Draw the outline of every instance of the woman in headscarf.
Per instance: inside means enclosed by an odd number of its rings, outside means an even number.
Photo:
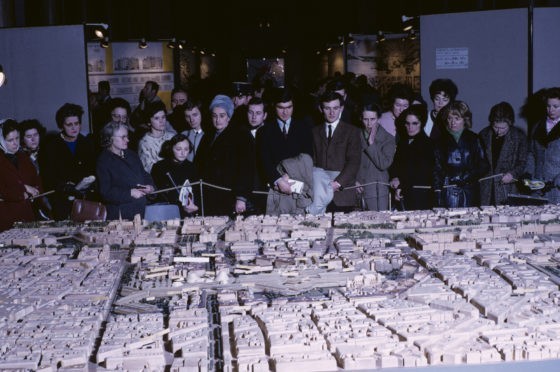
[[[29,158],[27,154],[20,150],[20,138],[19,129],[16,121],[9,119],[2,124],[2,128],[0,140],[0,231],[6,230],[12,227],[15,221],[33,221],[35,217],[32,205],[33,197],[37,196],[41,191],[42,187],[40,178],[35,167]]]

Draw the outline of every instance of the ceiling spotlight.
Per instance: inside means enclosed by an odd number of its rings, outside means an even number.
[[[383,32],[384,31],[379,30],[381,31],[378,31],[377,36],[377,43],[380,43],[386,40],[385,35]]]
[[[349,33],[346,40],[347,40],[347,44],[353,44],[355,41],[355,39],[354,39],[352,34],[350,33]]]
[[[408,32],[408,39],[413,40],[415,40],[417,37],[416,31],[414,29],[410,29]]]
[[[414,27],[414,22],[416,21],[417,17],[409,17],[405,15],[402,15],[401,18],[403,26],[403,31],[408,31]]]
[[[0,87],[3,86],[6,82],[6,76],[4,72],[3,67],[4,66],[0,65]]]
[[[200,53],[201,55],[205,55],[206,54],[204,50],[202,49],[201,48]]]
[[[283,48],[281,52],[284,54],[288,53],[287,52],[287,49],[285,48]]]
[[[149,46],[148,45],[146,41],[145,38],[143,38],[139,41],[138,46],[138,48],[141,49],[145,49]]]
[[[212,57],[216,57],[216,53],[212,52],[211,55]]]
[[[178,45],[176,39],[177,38],[173,38],[167,43],[167,47],[171,49],[174,49],[178,47]]]
[[[93,29],[93,34],[96,38],[101,39],[102,39],[106,36],[105,33],[108,29],[108,25],[104,23],[88,23],[85,25],[92,28],[89,30]]]
[[[320,49],[319,51],[318,49],[316,52],[317,55],[320,55],[321,53]]]
[[[109,39],[108,37],[104,37],[100,42],[100,47],[105,49],[109,47]]]

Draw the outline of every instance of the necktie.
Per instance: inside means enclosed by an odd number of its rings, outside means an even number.
[[[327,138],[329,142],[330,142],[330,141],[332,137],[332,125],[329,124],[328,127],[328,133]]]
[[[194,152],[196,152],[198,146],[197,141],[197,137],[199,133],[197,132],[195,132],[195,135],[193,141]]]
[[[284,121],[282,131],[284,138],[287,138],[287,123],[285,122]]]

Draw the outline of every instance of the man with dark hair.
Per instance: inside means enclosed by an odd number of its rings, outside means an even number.
[[[204,131],[202,127],[203,118],[202,115],[202,105],[200,101],[194,101],[190,100],[183,106],[184,117],[189,129],[182,132],[185,136],[186,135],[192,147],[192,151],[188,154],[187,159],[190,161],[194,161],[194,157],[195,157],[202,139],[204,135]]]
[[[255,169],[257,166],[256,143],[256,137],[258,132],[262,127],[267,117],[267,110],[262,98],[254,97],[248,102],[247,117],[248,125],[241,129],[249,132],[251,141],[250,140],[249,159],[253,159]],[[252,214],[261,214],[265,213],[266,203],[266,195],[260,194],[253,194],[246,200],[247,208],[247,213]],[[266,188],[264,183],[255,170],[253,175],[253,191],[265,191]]]
[[[327,82],[326,90],[331,92],[335,92],[341,95],[343,108],[341,115],[341,120],[349,124],[353,124],[355,119],[355,112],[356,108],[354,102],[350,98],[348,94],[348,88],[346,83],[343,78],[332,79],[328,84]]]
[[[239,83],[234,83],[234,87],[233,91],[232,100],[234,104],[234,113],[231,120],[231,125],[237,128],[244,128],[247,124],[247,119],[248,103],[251,98],[251,87],[249,83],[241,83],[237,82]]]
[[[177,133],[180,133],[187,130],[188,126],[185,120],[184,111],[184,107],[188,100],[188,94],[185,88],[179,87],[175,87],[171,93],[171,109],[167,115],[167,120]]]
[[[333,91],[328,91],[319,98],[320,108],[324,119],[323,124],[313,127],[313,158],[314,162],[313,181],[313,203],[309,206],[308,211],[313,214],[323,214],[328,207],[334,211],[350,211],[356,204],[355,190],[343,190],[344,187],[355,186],[356,177],[360,164],[361,154],[360,133],[358,128],[341,120],[341,113],[343,109],[343,96]]]
[[[265,183],[284,194],[291,194],[292,192],[287,175],[281,175],[277,168],[281,161],[298,156],[300,154],[305,153],[312,156],[312,142],[313,142],[310,125],[306,122],[292,117],[294,109],[294,103],[292,93],[287,89],[281,89],[276,91],[273,97],[272,102],[274,106],[274,118],[268,122],[257,131],[256,144],[260,175]]]
[[[98,85],[97,100],[99,104],[103,104],[107,102],[111,99],[110,92],[110,82],[106,80],[98,81]]]
[[[139,104],[134,110],[131,116],[130,121],[131,125],[136,129],[139,125],[145,124],[144,122],[145,116],[144,111],[148,104],[160,101],[161,103],[161,100],[157,94],[159,90],[159,84],[154,81],[146,81],[144,86],[140,93],[139,100]]]

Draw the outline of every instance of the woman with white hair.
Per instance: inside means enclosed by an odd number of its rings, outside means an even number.
[[[211,118],[214,129],[203,137],[195,158],[195,163],[199,175],[204,182],[232,190],[228,191],[205,185],[202,196],[205,215],[228,215],[233,212],[246,213],[246,201],[252,190],[252,185],[255,169],[255,161],[249,155],[251,144],[250,132],[241,131],[229,124],[234,111],[234,104],[228,96],[222,95],[217,95],[210,104]]]
[[[0,231],[6,230],[12,227],[13,223],[17,221],[33,221],[35,217],[32,204],[33,198],[41,192],[42,184],[36,169],[27,154],[20,150],[20,136],[17,123],[15,120],[8,119],[2,123],[1,127],[0,146],[1,150],[0,155]]]
[[[97,159],[97,175],[99,183],[99,192],[107,209],[107,219],[111,220],[118,219],[133,219],[137,213],[143,217],[147,200],[146,196],[154,191],[154,185],[150,174],[146,172],[137,154],[128,148],[129,138],[128,125],[116,122],[109,122],[103,129],[101,133],[101,144],[104,149]]]

